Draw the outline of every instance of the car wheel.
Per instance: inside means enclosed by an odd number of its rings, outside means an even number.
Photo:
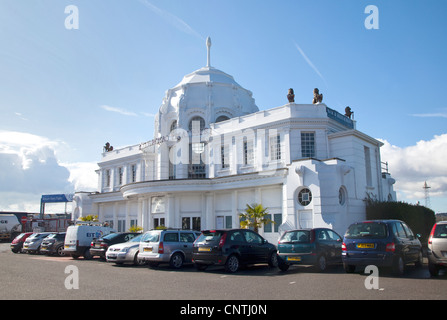
[[[207,265],[205,264],[198,264],[196,263],[195,265],[196,269],[200,271],[204,271],[207,267]]]
[[[415,263],[415,266],[419,268],[423,266],[423,255],[421,250],[419,253],[418,259]]]
[[[57,247],[56,252],[57,256],[61,257],[65,256],[64,247],[62,244],[61,246]]]
[[[439,272],[439,267],[435,264],[429,262],[428,267],[430,275],[434,277],[438,276]]]
[[[227,260],[225,265],[225,269],[227,272],[234,273],[239,269],[239,260],[237,256],[235,255],[231,255]]]
[[[146,264],[146,263],[143,259],[139,259],[138,256],[138,250],[135,254],[134,259],[134,265],[138,266],[142,266]]]
[[[325,256],[326,255],[320,255],[319,257],[318,255],[317,261],[315,267],[318,272],[324,272],[327,268],[327,260]]]
[[[276,252],[272,252],[269,257],[268,263],[269,267],[273,268],[278,266],[278,257]]]
[[[401,275],[404,273],[404,269],[405,267],[404,262],[402,256],[401,257],[400,255],[395,258],[392,268],[392,272],[396,275]]]
[[[176,253],[171,257],[170,262],[170,266],[177,269],[181,268],[183,264],[183,257],[181,253]]]
[[[83,256],[85,260],[89,260],[93,259],[93,255],[91,254],[89,249],[85,250],[85,251]]]
[[[353,265],[343,264],[344,269],[346,273],[352,273],[354,272],[356,268],[355,265]]]
[[[286,271],[289,269],[290,265],[280,260],[278,260],[278,267],[280,270],[285,272]]]

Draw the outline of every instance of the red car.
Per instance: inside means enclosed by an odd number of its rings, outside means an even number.
[[[21,252],[23,245],[23,244],[25,241],[33,232],[28,232],[26,233],[22,233],[15,238],[14,239],[11,243],[11,250],[13,253],[17,253]]]

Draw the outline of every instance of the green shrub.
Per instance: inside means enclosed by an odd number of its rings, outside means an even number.
[[[415,234],[421,234],[421,243],[425,245],[432,227],[435,222],[435,213],[430,209],[423,206],[410,204],[403,202],[384,202],[368,199],[366,209],[366,217],[368,220],[387,219],[395,219],[403,221],[410,227]]]

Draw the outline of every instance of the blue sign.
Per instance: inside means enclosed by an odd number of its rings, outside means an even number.
[[[42,195],[41,202],[42,203],[49,203],[68,202],[72,202],[73,200],[73,194],[54,194],[52,195]]]
[[[346,126],[352,129],[354,128],[354,124],[352,120],[346,116],[341,114],[338,112],[334,110],[327,107],[326,108],[326,109],[328,117],[340,123],[341,124]]]

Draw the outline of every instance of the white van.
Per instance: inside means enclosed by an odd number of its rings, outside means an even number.
[[[105,227],[98,223],[93,223],[80,223],[76,225],[70,226],[67,229],[64,245],[64,254],[69,255],[74,259],[76,259],[82,256],[86,259],[91,259],[92,257],[89,250],[93,239],[99,238],[106,235],[117,231],[109,227]]]

